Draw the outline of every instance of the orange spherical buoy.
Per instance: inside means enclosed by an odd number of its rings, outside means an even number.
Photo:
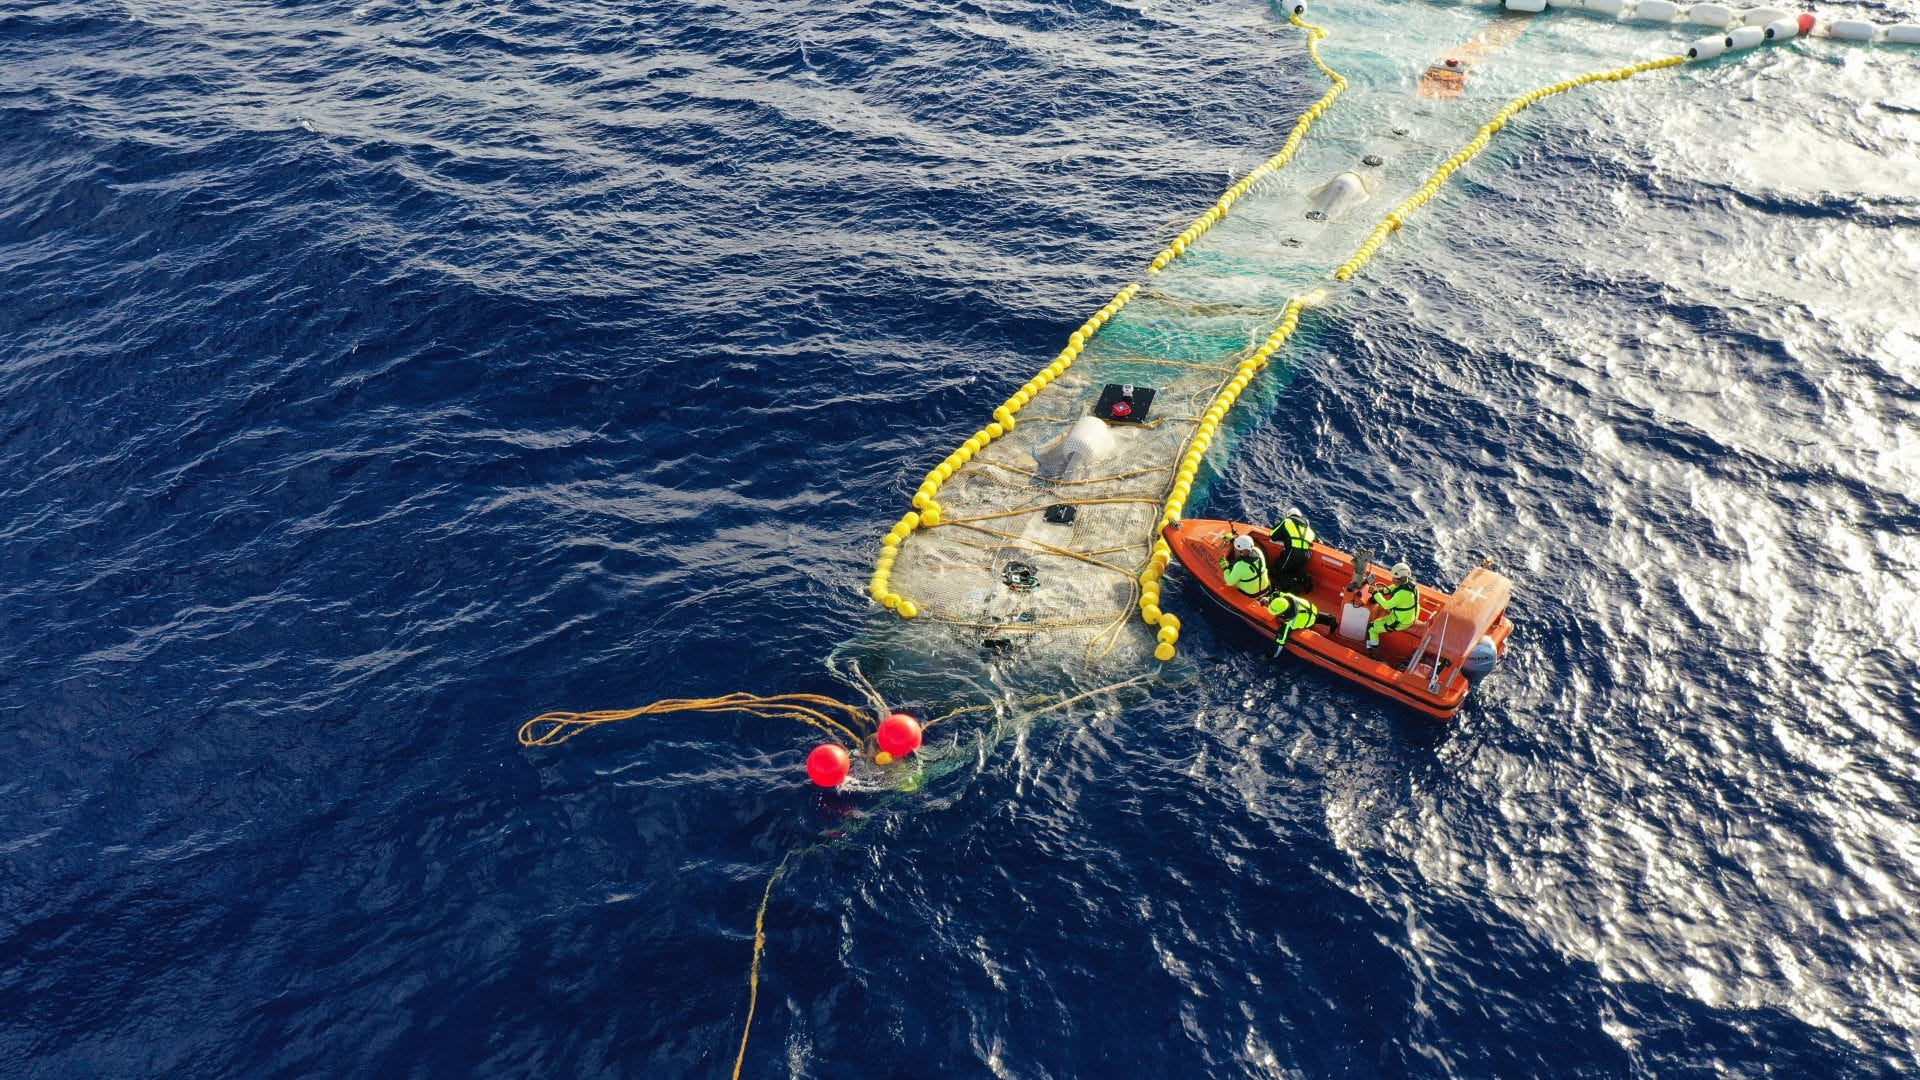
[[[876,741],[882,751],[896,758],[904,757],[918,749],[922,743],[922,729],[918,721],[909,714],[897,712],[886,717],[880,724],[877,732]]]
[[[807,758],[807,772],[812,781],[819,786],[829,788],[836,787],[846,779],[850,771],[850,757],[846,750],[837,743],[825,743],[816,747]]]

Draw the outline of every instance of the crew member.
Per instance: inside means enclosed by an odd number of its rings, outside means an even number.
[[[1234,539],[1231,555],[1220,560],[1225,582],[1250,596],[1259,596],[1270,588],[1270,578],[1265,556],[1252,536],[1241,534]]]
[[[1297,592],[1310,591],[1311,581],[1306,572],[1316,535],[1300,508],[1293,506],[1287,508],[1280,523],[1272,530],[1271,538],[1284,549],[1273,572],[1273,576],[1282,588]]]
[[[1416,621],[1419,611],[1419,598],[1410,567],[1403,561],[1390,568],[1393,578],[1392,584],[1372,586],[1369,598],[1383,610],[1382,615],[1369,624],[1366,648],[1376,649],[1381,634],[1405,629]]]
[[[1286,591],[1275,596],[1268,608],[1269,612],[1278,618],[1278,627],[1274,655],[1278,656],[1287,643],[1293,631],[1312,627],[1323,618],[1316,606],[1304,597]]]

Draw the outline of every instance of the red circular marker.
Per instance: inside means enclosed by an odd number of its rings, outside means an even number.
[[[905,713],[893,713],[884,719],[878,728],[876,741],[880,749],[896,758],[911,754],[921,746],[923,738],[921,724],[912,716]]]
[[[829,788],[836,787],[847,778],[850,771],[850,756],[844,748],[836,743],[825,743],[816,747],[810,754],[807,761],[807,771],[810,778],[816,785]]]

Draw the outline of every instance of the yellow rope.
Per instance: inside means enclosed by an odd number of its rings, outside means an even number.
[[[944,624],[967,629],[998,630],[1032,633],[1047,631],[1107,626],[1108,616],[1104,613],[1073,620],[1043,623],[1038,622],[1011,624],[972,622],[959,615],[937,609],[927,609],[926,613],[929,618]],[[1121,609],[1121,618],[1126,618],[1127,609]]]
[[[519,728],[518,739],[522,746],[545,747],[559,745],[591,728],[635,718],[685,712],[733,712],[773,719],[791,719],[805,723],[850,746],[858,746],[863,739],[849,724],[877,726],[878,720],[863,709],[822,695],[800,694],[764,696],[736,693],[718,697],[685,699],[666,699],[634,709],[579,712],[553,711],[527,721]],[[845,723],[829,714],[837,712],[846,718]]]
[[[1048,549],[1036,548],[1023,548],[1003,543],[978,543],[957,537],[946,537],[947,542],[960,546],[964,546],[983,551],[1023,550],[1038,553],[1047,553]],[[1131,543],[1112,547],[1069,552],[1072,556],[1090,558],[1135,550],[1139,545]],[[1008,535],[995,530],[981,530],[995,536]],[[1022,543],[1027,542],[1023,536],[1017,539]],[[1129,577],[1138,571],[1128,570]]]
[[[749,975],[749,1003],[732,1077],[736,1080],[741,1076],[757,1007],[757,1000],[766,943],[765,920],[773,889],[796,856],[818,849],[823,845],[789,850],[768,878],[755,919],[754,942]],[[1154,673],[1148,672],[1055,702],[1030,714],[1029,719],[1068,707],[1095,695],[1117,691],[1152,678]],[[924,729],[963,714],[991,710],[996,707],[993,702],[953,710],[926,722]],[[1023,700],[1016,707],[1047,701],[1048,695],[1037,695]]]
[[[944,523],[951,525],[965,525],[981,521],[994,520],[1042,511],[1053,505],[1064,505],[1081,506],[1144,503],[1153,504],[1160,500],[1143,497],[1113,497],[1055,501],[1042,505],[1035,505],[960,518],[946,519]]]
[[[982,526],[970,521],[957,521],[950,524],[967,528],[989,535],[1012,541],[1032,544],[1041,551],[1073,559],[1129,577],[1133,575],[1135,571],[1095,558],[1089,553],[1078,552],[1024,536]],[[1149,502],[1153,500],[1140,499],[1128,501]]]
[[[1172,466],[1155,466],[1114,475],[1081,479],[1058,479],[1047,477],[1037,472],[996,461],[981,459],[982,464],[991,466],[1044,482],[1056,486],[1071,486],[1120,481],[1157,472],[1168,471]]]
[[[1179,416],[1163,416],[1151,421],[1135,422],[1133,426],[1148,430],[1152,430],[1166,423],[1190,423],[1199,420],[1198,416]],[[1077,423],[1080,417],[1068,418],[1036,415],[1022,418],[1023,422],[1034,423],[1069,424]],[[1224,366],[1214,367],[1209,365],[1207,369],[1228,372],[1232,370]],[[981,464],[994,464],[983,459]]]
[[[786,854],[768,879],[755,920],[755,935],[749,979],[749,1007],[744,1025],[739,1049],[732,1075],[735,1080],[739,1079],[743,1067],[757,1004],[760,974],[766,940],[765,927],[765,917],[773,887],[786,870],[789,863],[796,853],[797,849]]]

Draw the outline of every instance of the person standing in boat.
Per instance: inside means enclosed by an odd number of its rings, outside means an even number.
[[[1271,582],[1266,557],[1252,536],[1241,534],[1234,539],[1230,555],[1219,560],[1225,582],[1250,596],[1259,596],[1269,590]]]
[[[1401,561],[1391,568],[1393,579],[1391,584],[1373,585],[1368,597],[1382,609],[1382,615],[1369,624],[1366,647],[1370,650],[1376,649],[1381,634],[1405,629],[1416,621],[1419,611],[1418,592],[1409,565]]]
[[[1290,506],[1284,512],[1281,522],[1272,530],[1271,539],[1282,547],[1283,552],[1271,575],[1281,588],[1294,592],[1310,591],[1311,581],[1306,572],[1316,534],[1298,506]]]

